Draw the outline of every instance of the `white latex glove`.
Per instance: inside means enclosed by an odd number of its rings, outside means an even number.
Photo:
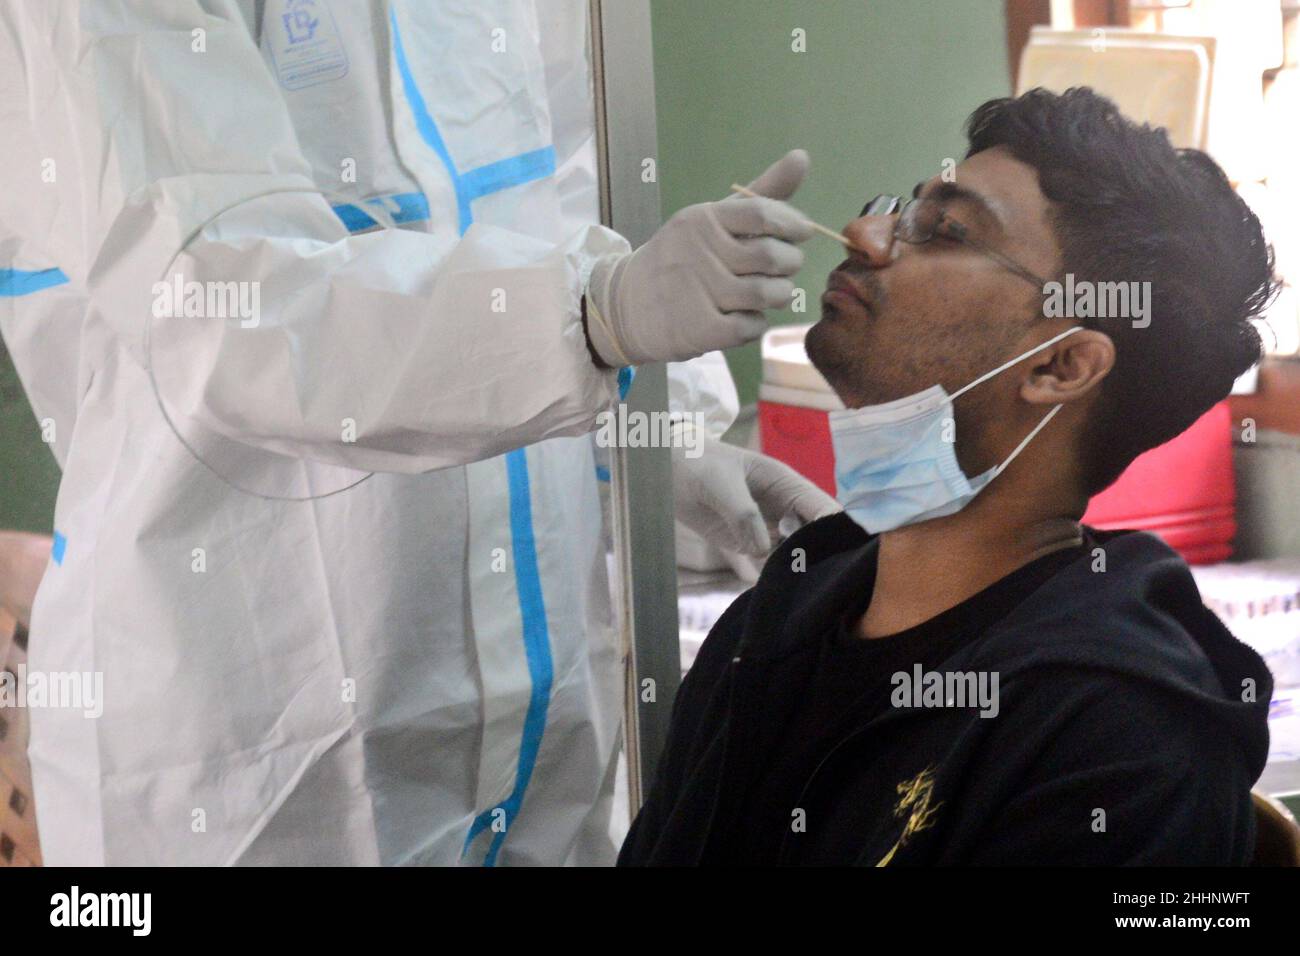
[[[773,547],[771,528],[786,536],[810,521],[843,510],[838,502],[786,464],[762,454],[694,433],[693,440],[672,442],[673,482],[676,519],[722,551],[765,557]],[[689,423],[678,423],[674,429],[692,428]]]
[[[676,562],[678,569],[711,575],[728,569],[739,579],[748,585],[756,584],[767,557],[753,557],[732,551],[724,551],[706,542],[695,532],[680,521],[675,521],[674,528]]]
[[[587,332],[594,351],[610,368],[656,361],[683,361],[707,352],[738,346],[760,337],[767,327],[762,310],[785,307],[795,289],[790,278],[803,266],[804,254],[796,245],[814,234],[808,218],[784,202],[798,189],[810,165],[804,150],[792,150],[749,185],[763,198],[732,196],[724,200],[693,205],[678,211],[636,252],[602,257],[593,268],[587,290]]]

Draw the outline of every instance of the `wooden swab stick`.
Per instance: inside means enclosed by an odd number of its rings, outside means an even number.
[[[849,248],[858,251],[862,251],[847,237],[840,233],[819,224],[809,219],[809,224],[818,232],[845,245]],[[733,182],[731,189],[736,192],[751,198],[764,198],[746,187]]]

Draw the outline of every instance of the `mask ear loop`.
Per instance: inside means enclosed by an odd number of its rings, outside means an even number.
[[[1063,407],[1063,403],[1054,406],[1043,418],[1026,436],[1004,461],[999,465],[995,467],[989,479],[990,481],[1006,469],[1032,440],[1050,421]]]
[[[174,436],[196,462],[226,485],[243,494],[269,501],[306,502],[326,498],[352,490],[375,474],[371,471],[343,487],[316,495],[298,496],[269,495],[245,487],[228,478],[202,457],[176,426],[165,405],[154,373],[151,346],[152,315],[146,319],[143,340],[146,370],[158,410]],[[242,199],[216,212],[190,233],[169,261],[162,274],[164,279],[171,274],[176,261],[206,228],[226,213],[246,203],[272,195],[283,193],[312,193],[329,199],[323,191],[314,187],[300,187],[268,190]],[[365,203],[365,212],[385,229],[397,228],[395,221],[379,203]]]
[[[955,392],[950,399],[951,402],[966,392],[1027,358],[1036,354],[1074,333],[1083,330],[1083,326],[1074,326],[988,372],[982,375]],[[989,477],[990,481],[1004,471],[1036,436],[1064,406],[1062,402],[1053,407],[1025,437],[1002,463],[995,467]]]
[[[980,376],[971,382],[959,389],[950,396],[950,400],[954,401],[964,393],[990,379],[1027,358],[1047,348],[1075,332],[1084,330],[1084,326],[1074,326]]]

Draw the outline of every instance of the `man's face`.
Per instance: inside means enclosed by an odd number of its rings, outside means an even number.
[[[1031,323],[1042,314],[1042,290],[973,247],[939,235],[926,244],[912,245],[892,239],[898,215],[861,216],[843,230],[863,252],[855,251],[831,273],[822,302],[822,319],[808,332],[807,349],[811,360],[849,408],[888,402],[940,384],[950,393],[1014,356]],[[1007,256],[1038,275],[1051,277],[1058,271],[1059,249],[1049,221],[1049,204],[1040,191],[1036,170],[999,147],[976,154],[956,168],[955,182],[946,183],[938,176],[918,186],[917,195],[942,199],[946,217],[965,226],[969,237]],[[993,380],[959,400],[957,432],[963,434],[963,419],[978,421],[997,411]]]

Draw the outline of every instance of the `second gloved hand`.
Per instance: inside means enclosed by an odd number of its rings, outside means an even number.
[[[787,465],[771,457],[695,433],[692,441],[674,441],[672,450],[675,517],[709,543],[725,551],[758,557],[767,555],[773,546],[768,526],[797,527],[843,509],[837,501]],[[677,423],[675,429],[693,428],[689,423]]]
[[[762,311],[787,305],[794,289],[790,279],[803,265],[803,253],[795,245],[813,235],[812,225],[802,214],[782,201],[794,194],[807,172],[809,161],[804,150],[792,150],[749,185],[761,198],[733,196],[721,201],[697,204],[678,211],[635,253],[608,256],[596,263],[587,288],[587,333],[593,349],[605,364],[612,367],[658,361],[683,361],[707,352],[738,346],[759,337],[767,328]]]

